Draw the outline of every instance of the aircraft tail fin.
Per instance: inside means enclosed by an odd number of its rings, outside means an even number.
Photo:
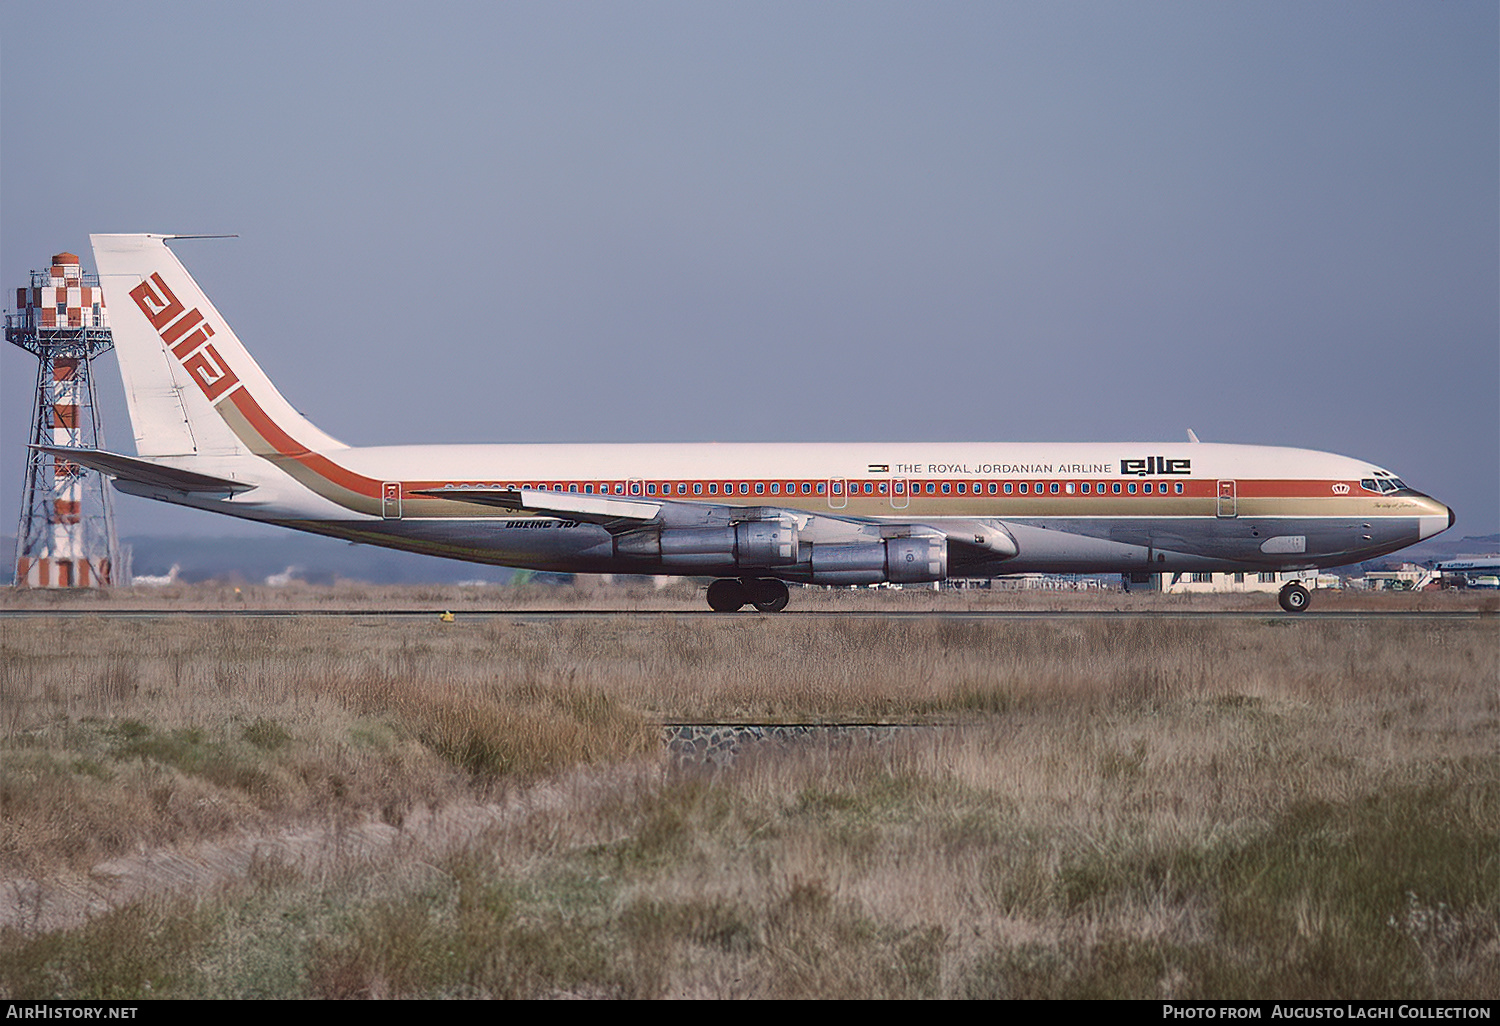
[[[95,260],[108,309],[138,453],[142,457],[175,456],[233,456],[260,452],[265,434],[295,440],[297,448],[316,451],[345,448],[298,413],[274,386],[166,243],[171,235],[91,235]]]

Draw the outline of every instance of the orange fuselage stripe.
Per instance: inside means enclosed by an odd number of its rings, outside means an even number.
[[[632,497],[658,497],[647,485],[657,485],[662,498],[765,500],[772,497],[785,500],[889,498],[928,499],[1008,499],[1087,500],[1137,498],[1219,498],[1223,479],[1124,478],[1091,476],[1062,478],[1038,475],[1006,478],[930,478],[904,477],[811,479],[791,477],[743,479],[730,476],[707,479],[534,479],[530,481],[490,480],[489,486],[526,487],[583,494],[624,495],[632,483],[644,486]],[[283,430],[263,409],[246,388],[240,387],[226,397],[273,451],[267,459],[295,461],[318,478],[339,489],[372,499],[382,499],[384,482],[351,471],[328,457],[310,450]],[[1234,479],[1234,498],[1370,498],[1379,496],[1362,489],[1357,481],[1290,479]],[[400,481],[403,500],[419,507],[435,500],[416,491],[476,483],[474,477],[465,481]],[[904,494],[893,492],[897,481],[908,486]],[[784,491],[769,491],[772,483],[786,486]],[[732,484],[735,490],[719,493],[718,487]],[[739,484],[748,484],[750,491],[740,492]],[[1154,485],[1151,494],[1143,490],[1147,483]],[[1024,482],[1030,491],[1023,494],[1019,488]],[[833,482],[839,483],[840,492],[832,492]],[[1008,515],[1025,515],[1020,509]],[[1003,492],[1008,483],[1013,492]]]

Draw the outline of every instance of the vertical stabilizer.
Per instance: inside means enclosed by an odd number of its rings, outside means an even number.
[[[236,335],[166,244],[172,235],[91,235],[95,261],[108,308],[138,454],[142,456],[229,456],[249,454],[252,450],[222,414],[251,404],[281,431],[314,452],[345,447],[321,431],[293,409],[243,347]]]

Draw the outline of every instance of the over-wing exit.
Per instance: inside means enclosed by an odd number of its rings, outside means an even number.
[[[715,577],[707,598],[714,610],[781,610],[788,602],[787,582],[833,585],[938,582],[947,578],[1033,573],[1147,573],[1306,570],[1353,563],[1397,550],[1451,527],[1453,512],[1381,468],[1357,459],[1302,449],[1202,443],[1008,444],[1004,443],[468,445],[353,447],[331,438],[290,407],[166,244],[172,235],[92,235],[135,436],[136,455],[69,449],[66,457],[110,475],[125,493],[355,541],[482,563],[573,573],[673,574]],[[1289,584],[1279,596],[1283,608],[1300,612],[1311,598],[1301,585]]]

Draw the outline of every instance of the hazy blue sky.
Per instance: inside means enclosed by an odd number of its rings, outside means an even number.
[[[239,232],[238,241],[177,243],[177,251],[282,390],[324,429],[348,442],[739,440],[1177,440],[1190,425],[1206,440],[1305,446],[1372,459],[1456,507],[1463,535],[1500,531],[1500,22],[1494,2],[990,3],[71,3],[9,2],[0,43],[0,282],[7,294],[60,248],[85,256],[88,232]],[[34,359],[8,345],[0,359],[0,534],[18,511]],[[234,522],[119,496],[121,533],[234,531]],[[130,448],[113,360],[103,366],[113,442]]]

